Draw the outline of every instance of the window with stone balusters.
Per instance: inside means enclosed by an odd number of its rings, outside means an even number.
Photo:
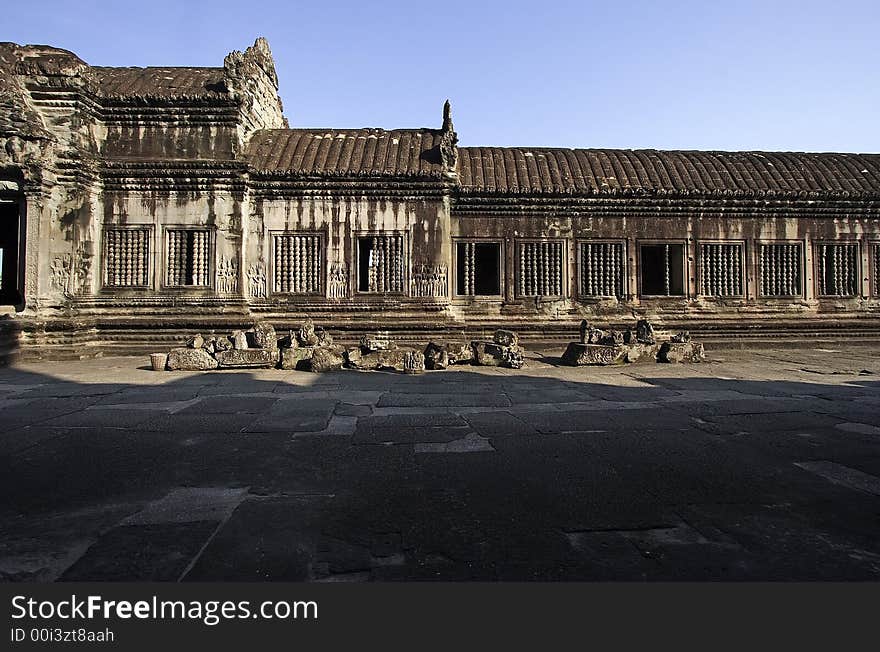
[[[358,291],[373,293],[391,293],[398,294],[404,292],[405,266],[404,240],[402,235],[376,233],[357,238],[358,260]]]
[[[580,265],[579,274],[579,295],[583,297],[615,297],[619,299],[624,296],[625,249],[623,242],[579,242]]]
[[[761,243],[759,261],[760,269],[760,295],[767,297],[794,297],[803,295],[803,287],[802,272],[803,248],[800,243]]]
[[[274,252],[274,270],[273,291],[277,293],[302,294],[319,294],[322,288],[323,260],[323,250],[321,234],[297,234],[281,233],[273,236]]]
[[[880,296],[880,275],[877,274],[880,273],[880,243],[874,243],[872,246],[872,272],[873,294],[875,296]]]
[[[859,249],[857,243],[818,243],[815,247],[815,256],[817,291],[819,296],[853,297],[859,294]]]
[[[528,297],[532,296],[555,297],[563,295],[564,257],[563,243],[558,241],[519,241],[517,245],[517,282],[516,287],[518,296]]]
[[[150,240],[151,232],[149,228],[107,228],[104,233],[103,254],[103,284],[105,288],[144,288],[150,285]]]
[[[701,296],[713,297],[744,296],[744,245],[740,243],[701,243],[699,249],[700,254],[699,267],[699,283]]]
[[[173,286],[206,287],[211,285],[212,273],[211,248],[211,231],[206,229],[168,229],[166,233],[166,285]]]

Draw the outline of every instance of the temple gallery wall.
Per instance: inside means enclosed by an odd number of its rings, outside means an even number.
[[[264,320],[283,330],[313,316],[343,340],[357,341],[367,330],[390,330],[403,341],[453,333],[469,337],[511,327],[526,340],[568,340],[582,319],[611,328],[643,317],[668,330],[687,330],[718,339],[849,334],[880,336],[880,154],[460,147],[448,102],[434,129],[291,129],[278,96],[278,82],[268,43],[260,39],[211,68],[114,68],[90,66],[71,52],[51,47],[0,43],[0,301],[7,314],[0,323],[0,346],[7,355],[58,356],[150,350],[194,332],[226,331]]]

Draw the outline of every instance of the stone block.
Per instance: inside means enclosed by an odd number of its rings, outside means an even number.
[[[651,345],[649,344],[634,343],[625,347],[626,351],[624,361],[628,363],[645,362],[649,361],[656,362],[658,351],[660,346],[656,344]]]
[[[380,368],[380,360],[378,352],[364,352],[362,348],[358,347],[354,347],[346,350],[344,355],[346,363],[350,368],[362,370],[374,370]]]
[[[186,344],[187,347],[195,349],[199,349],[204,347],[205,341],[201,334],[197,334],[187,339]]]
[[[397,347],[391,340],[388,331],[380,332],[364,334],[361,339],[361,345],[365,350],[370,351],[391,350]]]
[[[636,328],[636,338],[638,342],[646,344],[653,344],[656,342],[654,329],[651,323],[647,320],[642,319],[637,321]]]
[[[562,358],[563,363],[571,366],[606,365],[619,364],[623,363],[627,352],[627,347],[611,345],[591,344],[586,344],[579,342],[570,342]]]
[[[425,368],[433,370],[446,369],[450,362],[448,352],[446,346],[430,342],[426,347],[423,352],[425,360]]]
[[[422,374],[425,370],[425,359],[422,351],[412,350],[405,353],[404,360],[403,371],[407,374]]]
[[[450,364],[460,364],[471,363],[474,358],[473,349],[470,343],[460,342],[448,342],[445,346]]]
[[[399,371],[405,371],[406,355],[417,350],[406,347],[397,347],[386,350],[381,350],[376,352],[379,362],[378,368]],[[422,355],[422,351],[418,351],[418,355]]]
[[[203,349],[199,348],[193,348],[183,347],[173,349],[169,352],[167,362],[167,368],[171,370],[194,371],[202,371],[216,369],[219,362]]]
[[[214,343],[215,351],[224,351],[229,350],[233,348],[233,343],[228,336],[221,336],[216,339]]]
[[[238,350],[244,350],[249,348],[246,335],[243,331],[239,330],[235,330],[232,334],[232,339],[233,349]]]
[[[494,343],[508,347],[514,347],[518,345],[518,337],[516,333],[509,330],[499,329],[494,332],[493,339]]]
[[[504,362],[504,357],[505,347],[493,342],[481,341],[472,341],[471,345],[473,351],[474,363],[478,365],[489,366],[501,366]]]
[[[314,347],[297,347],[295,348],[285,348],[280,350],[280,369],[290,370],[311,371],[311,359],[314,351]]]
[[[277,336],[274,327],[269,323],[265,321],[257,321],[254,325],[250,337],[252,339],[254,348],[263,349],[277,349]]]
[[[689,341],[687,342],[664,342],[660,348],[657,357],[658,362],[675,363],[698,363],[706,359],[703,345],[700,343]]]
[[[315,348],[311,359],[311,371],[316,372],[324,372],[342,369],[344,362],[341,347],[324,346]]]
[[[509,346],[504,349],[503,354],[504,366],[514,369],[520,369],[525,365],[523,350],[518,346]]]
[[[264,368],[275,367],[278,362],[278,351],[274,349],[236,349],[219,352],[215,355],[221,368]]]

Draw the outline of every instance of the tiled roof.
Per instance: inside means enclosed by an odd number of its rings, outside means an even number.
[[[90,68],[97,85],[97,91],[100,95],[108,97],[191,98],[200,97],[225,97],[227,92],[224,82],[224,69],[220,67],[94,67]]]
[[[359,129],[283,129],[258,131],[251,139],[246,154],[248,164],[258,172],[280,174],[287,176],[317,176],[334,178],[357,177],[408,177],[441,178],[442,168],[439,150],[441,131],[428,129],[386,130],[375,128]]]
[[[880,196],[880,154],[625,150],[476,147],[459,148],[458,169],[462,192],[522,195],[549,194],[578,195],[693,195],[762,196],[795,195]]]

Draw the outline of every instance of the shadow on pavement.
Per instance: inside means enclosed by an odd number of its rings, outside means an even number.
[[[877,580],[880,576],[880,382],[867,376],[834,383],[729,379],[671,374],[658,367],[639,367],[640,377],[583,370],[459,370],[412,376],[387,373],[218,372],[157,375],[130,359],[104,382],[72,381],[14,368],[0,371],[0,577],[6,581],[97,580],[298,580],[331,581],[396,580]]]

